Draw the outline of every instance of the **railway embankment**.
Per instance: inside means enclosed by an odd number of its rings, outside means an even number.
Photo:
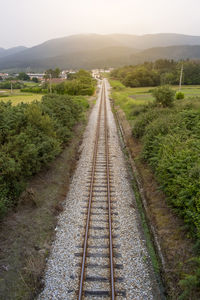
[[[141,141],[133,137],[132,130],[132,123],[128,121],[125,113],[118,104],[117,106],[112,98],[113,110],[119,123],[119,127],[123,140],[125,149],[127,149],[128,155],[134,178],[137,183],[135,187],[136,191],[137,192],[142,213],[147,222],[152,238],[160,265],[160,271],[165,287],[168,299],[178,299],[183,290],[180,284],[180,280],[184,278],[184,274],[191,273],[191,268],[192,264],[188,262],[195,255],[194,246],[194,240],[190,238],[187,231],[183,220],[179,217],[168,203],[165,195],[162,191],[151,168],[142,158],[142,153],[143,145]],[[184,299],[188,299],[186,294]]]

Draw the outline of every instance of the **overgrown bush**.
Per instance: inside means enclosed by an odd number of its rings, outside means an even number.
[[[161,105],[163,107],[168,107],[172,106],[174,99],[175,95],[175,91],[173,90],[168,86],[162,86],[157,88],[156,88],[152,91],[152,95],[154,96],[156,104]]]
[[[81,118],[84,110],[88,107],[87,101],[82,97],[63,96],[51,95],[47,95],[43,97],[41,102],[34,102],[30,104],[21,104],[14,106],[9,103],[0,102],[0,216],[4,215],[7,209],[15,205],[20,194],[24,189],[27,179],[31,176],[36,173],[44,166],[54,159],[60,153],[63,144],[69,143],[71,137],[73,132],[73,127]]]
[[[8,81],[2,81],[4,82],[0,82],[0,89],[11,89],[11,85],[12,85],[12,89],[20,89],[24,87],[24,84],[20,82],[12,81],[14,82]]]
[[[184,93],[179,91],[179,92],[176,93],[176,98],[177,100],[184,99]]]
[[[197,241],[197,245],[200,245],[200,114],[199,105],[195,109],[195,104],[190,103],[170,108],[165,108],[161,109],[157,107],[153,108],[146,112],[140,114],[134,122],[133,135],[141,139],[143,145],[142,156],[149,164],[152,168],[161,187],[167,197],[168,202],[184,220],[186,227],[189,231],[191,236]],[[200,267],[198,266],[191,274],[185,275],[185,279],[181,281],[181,285],[184,289],[184,293],[180,299],[191,299],[192,295],[200,294],[200,286],[199,281]]]
[[[21,89],[21,92],[33,93],[37,93],[35,94],[39,93],[46,94],[48,93],[48,89],[44,88],[45,87],[34,86],[32,87],[25,87]]]
[[[74,95],[88,95],[90,96],[94,94],[96,82],[97,81],[92,78],[91,73],[84,70],[80,70],[80,71],[74,74],[73,75],[70,80],[67,80],[61,83],[52,85],[52,89],[53,93],[61,94],[61,95],[65,94]]]
[[[196,257],[192,259],[189,262],[191,269],[191,274],[185,274],[184,279],[183,278],[180,282],[180,286],[185,290],[179,298],[179,300],[194,299],[200,299],[200,257]]]

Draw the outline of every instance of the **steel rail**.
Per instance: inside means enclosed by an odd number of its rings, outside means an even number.
[[[88,238],[90,222],[90,218],[92,202],[93,193],[93,189],[95,174],[96,160],[97,156],[98,144],[100,128],[100,121],[102,104],[103,94],[103,84],[102,86],[101,97],[100,102],[98,118],[97,122],[96,135],[94,148],[92,164],[92,169],[90,187],[90,191],[88,205],[87,221],[86,222],[85,235],[83,249],[83,254],[81,268],[81,274],[80,279],[79,290],[78,299],[80,300],[82,299],[84,282],[85,267],[86,263],[87,250]]]
[[[115,298],[115,291],[114,272],[113,253],[113,249],[112,230],[112,224],[111,205],[111,201],[110,182],[110,177],[109,158],[109,154],[108,135],[107,116],[106,96],[105,89],[105,84],[104,86],[104,91],[103,89],[104,95],[104,118],[105,138],[105,143],[106,163],[107,183],[107,193],[108,207],[109,235],[109,241],[110,261],[110,272],[111,292],[111,299],[114,300]]]
[[[92,164],[92,168],[90,186],[88,206],[87,217],[86,221],[85,234],[83,246],[83,252],[81,268],[80,282],[79,285],[78,300],[82,300],[83,294],[85,274],[88,243],[88,239],[90,226],[90,218],[92,206],[93,190],[94,181],[95,177],[95,172],[97,156],[100,127],[100,120],[101,116],[102,106],[104,103],[104,123],[105,145],[106,166],[107,190],[108,212],[109,234],[109,247],[110,269],[110,277],[111,291],[110,295],[112,300],[115,300],[115,293],[114,272],[113,251],[112,228],[111,202],[110,179],[109,156],[108,136],[107,115],[106,96],[105,89],[105,85],[103,81],[102,85],[100,103],[96,131],[95,143],[94,148]]]

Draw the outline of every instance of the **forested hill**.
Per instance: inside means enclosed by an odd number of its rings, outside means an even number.
[[[9,53],[5,57],[1,57],[5,51],[0,48],[0,70],[14,70],[19,71],[29,68],[34,71],[57,67],[78,69],[83,68],[89,69],[93,68],[110,67],[119,67],[128,64],[137,64],[146,61],[152,61],[161,58],[181,60],[189,58],[196,59],[200,59],[200,37],[196,36],[189,36],[177,34],[160,34],[137,36],[133,35],[117,34],[107,35],[90,34],[86,35],[76,35],[50,40],[34,47],[25,49],[23,48],[15,54]]]
[[[2,58],[10,55],[14,55],[27,49],[27,48],[23,46],[19,46],[17,47],[10,48],[8,49],[0,48],[0,58]]]

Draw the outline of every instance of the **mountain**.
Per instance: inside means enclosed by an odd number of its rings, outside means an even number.
[[[154,60],[160,58],[182,59],[189,58],[200,58],[200,37],[177,34],[159,34],[138,36],[134,35],[118,34],[101,35],[95,34],[80,34],[57,39],[53,39],[31,48],[27,48],[19,47],[6,50],[0,48],[0,70],[14,70],[16,71],[28,69],[34,71],[43,70],[49,68],[59,67],[63,69],[74,68],[72,69],[87,68],[94,68],[107,66],[116,67],[128,64],[142,63],[146,60]],[[6,56],[3,54],[7,52]]]
[[[29,48],[23,46],[19,46],[17,47],[10,48],[8,49],[0,48],[0,58],[6,57],[7,56],[16,54],[25,50]]]
[[[137,56],[138,60],[140,58],[144,61],[153,61],[157,59],[171,59],[175,60],[186,59],[200,59],[200,45],[196,45],[192,46],[191,45],[188,45],[184,46],[179,46],[161,47],[157,47],[148,49],[140,52]],[[131,59],[136,59],[136,55],[132,55]]]
[[[200,36],[193,36],[180,34],[170,33],[161,33],[157,34],[148,34],[139,36],[135,35],[115,34],[108,35],[111,37],[111,38],[129,47],[134,45],[135,48],[140,49],[146,49],[156,47],[163,47],[172,46],[179,45],[177,46],[186,45],[200,45]]]

